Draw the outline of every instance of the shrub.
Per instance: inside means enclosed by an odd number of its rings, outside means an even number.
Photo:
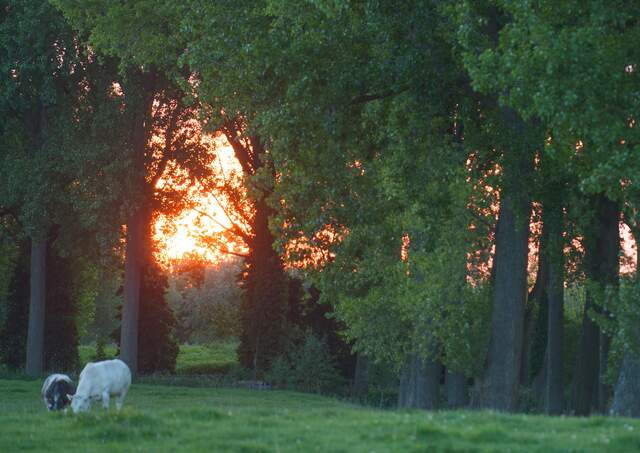
[[[287,353],[279,356],[273,360],[270,371],[266,374],[266,380],[276,387],[315,393],[339,393],[345,389],[345,383],[336,366],[334,357],[330,354],[325,340],[311,334],[307,334],[300,344],[291,346]]]

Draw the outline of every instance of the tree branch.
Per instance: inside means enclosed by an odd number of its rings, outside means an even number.
[[[225,135],[228,141],[232,147],[235,155],[243,170],[248,175],[254,175],[257,168],[253,166],[254,160],[247,146],[241,142],[238,133],[240,130],[236,120],[227,120],[220,129]]]
[[[212,220],[226,231],[232,233],[241,238],[248,244],[252,239],[249,235],[242,230],[238,225],[233,222],[225,212],[225,214],[229,219],[232,225],[230,228],[226,226],[209,214],[199,209],[194,207],[193,210],[206,217]]]
[[[351,101],[352,104],[356,104],[365,103],[377,100],[386,99],[384,98],[393,97],[406,91],[411,87],[408,85],[395,89],[389,90],[378,93],[365,94],[358,96],[354,97]]]
[[[165,142],[162,157],[151,183],[152,190],[155,190],[156,185],[166,169],[166,167],[170,158],[173,154],[172,144],[177,122],[179,107],[177,106],[170,115],[170,121],[165,134]]]

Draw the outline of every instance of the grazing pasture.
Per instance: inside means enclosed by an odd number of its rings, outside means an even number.
[[[176,373],[181,375],[210,374],[224,373],[237,363],[236,347],[238,346],[237,341],[231,340],[227,341],[220,341],[214,342],[208,345],[193,345],[185,344],[181,345],[176,364]],[[90,361],[95,361],[95,345],[82,345],[79,347],[80,359],[82,366]],[[105,358],[111,359],[116,357],[116,349],[115,345],[108,345],[105,349]]]
[[[77,415],[46,412],[39,395],[41,382],[36,380],[2,379],[0,386],[0,451],[94,452],[135,451],[227,451],[250,452],[306,451],[353,452],[468,451],[617,452],[640,451],[640,421],[608,417],[574,418],[498,414],[487,412],[463,412],[381,411],[356,406],[325,397],[290,392],[211,388],[195,388],[142,384],[133,384],[122,411],[118,412],[113,408],[107,412],[97,406],[88,413]]]

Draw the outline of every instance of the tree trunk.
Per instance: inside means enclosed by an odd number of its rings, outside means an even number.
[[[30,273],[30,293],[29,316],[26,358],[26,374],[33,377],[41,376],[43,371],[44,328],[45,324],[46,268],[46,260],[48,244],[48,239],[44,238],[36,240],[32,239]]]
[[[243,286],[245,291],[241,305],[242,330],[238,350],[240,363],[247,368],[252,368],[257,379],[270,369],[272,361],[278,356],[283,353],[287,343],[286,338],[287,333],[286,324],[288,298],[287,294],[288,282],[281,258],[273,248],[274,237],[268,225],[272,212],[264,197],[254,202],[255,209],[252,228],[253,236],[249,242],[249,255],[246,259]]]
[[[506,135],[509,149],[505,150],[503,161],[503,182],[500,194],[500,210],[495,242],[492,319],[491,336],[487,358],[487,365],[481,385],[483,392],[480,396],[482,405],[487,408],[508,411],[516,410],[518,401],[518,389],[520,377],[525,303],[527,288],[527,272],[529,225],[531,205],[528,192],[529,178],[533,171],[533,151],[539,144],[536,137],[538,130],[533,124],[525,124],[514,110],[504,107],[501,112],[508,129]]]
[[[593,307],[592,294],[587,292],[585,308],[583,316],[582,330],[580,338],[574,371],[573,394],[573,412],[577,415],[587,415],[591,412],[592,398],[595,393],[596,379],[599,372],[598,361],[599,363],[599,330],[597,325],[590,317],[587,312]]]
[[[608,358],[611,340],[611,336],[607,332],[600,330],[600,336],[599,340],[600,348],[599,355],[598,374],[597,383],[598,381],[597,391],[597,395],[595,400],[597,413],[605,414],[606,412],[608,403],[612,393],[612,388],[606,381],[606,376],[608,365]]]
[[[469,404],[469,398],[467,386],[467,379],[465,375],[461,373],[458,373],[447,370],[445,378],[445,382],[447,399],[447,406],[449,409],[453,409],[465,407]]]
[[[134,375],[137,371],[138,333],[139,302],[142,268],[144,257],[144,245],[146,229],[146,217],[140,209],[130,216],[127,225],[127,235],[124,282],[124,298],[122,310],[122,319],[120,339],[120,358],[127,364]]]
[[[410,355],[401,371],[399,398],[398,407],[414,408],[418,408],[430,410],[436,410],[438,406],[440,377],[442,369],[441,364],[434,360],[422,358],[416,353]]]
[[[617,285],[619,269],[618,255],[619,249],[619,212],[616,204],[601,194],[594,199],[593,204],[595,212],[595,217],[590,229],[585,237],[585,246],[586,254],[585,258],[588,278],[597,289],[587,287],[587,295],[583,320],[583,327],[579,345],[574,376],[573,401],[573,408],[576,415],[588,415],[593,407],[602,411],[599,401],[604,401],[608,398],[609,390],[602,382],[603,375],[606,370],[607,347],[609,340],[607,339],[601,351],[601,334],[598,326],[590,317],[588,312],[591,308],[597,312],[602,312],[601,304],[596,303],[595,297],[601,297],[606,287],[612,285]],[[601,359],[605,362],[600,366]]]
[[[564,365],[563,361],[564,321],[564,260],[562,235],[563,231],[563,214],[561,205],[546,203],[543,215],[545,229],[548,233],[547,248],[547,266],[549,287],[547,292],[548,308],[548,324],[546,358],[545,407],[545,412],[549,414],[561,414],[564,409]]]
[[[369,361],[367,357],[361,353],[357,353],[356,365],[355,372],[353,390],[353,395],[356,397],[361,397],[366,396],[368,392],[369,378]]]
[[[530,301],[525,309],[523,338],[522,345],[522,356],[520,374],[520,385],[524,386],[528,386],[531,380],[531,369],[532,351],[534,344],[534,334],[537,334],[536,329],[537,322],[540,316],[539,311],[536,315],[535,310],[534,303],[539,303],[539,299],[534,296],[530,296],[528,301]]]
[[[496,238],[496,250],[495,254],[496,278],[494,284],[491,339],[488,357],[488,366],[484,376],[487,383],[486,394],[483,398],[485,407],[512,412],[517,406],[518,388],[520,373],[526,287],[526,277],[528,226],[528,209],[518,208],[506,193],[500,206],[499,231],[500,235]],[[521,221],[517,224],[518,216]]]
[[[527,310],[526,308],[521,371],[521,385],[527,386],[533,382],[533,378],[538,376],[543,366],[544,356],[547,340],[547,330],[548,306],[547,295],[548,283],[547,233],[543,226],[539,249],[538,270],[534,286],[528,297]]]

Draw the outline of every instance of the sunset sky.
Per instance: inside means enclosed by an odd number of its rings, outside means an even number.
[[[221,199],[198,184],[188,190],[193,204],[193,208],[186,209],[175,217],[159,216],[155,225],[156,238],[159,247],[159,259],[165,263],[181,259],[188,254],[196,255],[210,262],[216,262],[224,258],[225,254],[210,247],[205,246],[202,242],[202,237],[211,237],[223,231],[230,226],[230,222],[219,203]],[[241,168],[233,153],[233,149],[223,137],[215,137],[211,141],[215,156],[212,162],[217,177],[234,180],[241,172]],[[226,246],[232,251],[241,252],[241,246],[228,242]]]

